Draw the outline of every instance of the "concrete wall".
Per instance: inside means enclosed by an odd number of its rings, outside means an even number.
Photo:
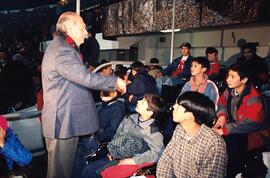
[[[239,42],[240,43],[244,41],[251,42],[259,42],[260,46],[257,51],[257,54],[263,57],[267,56],[270,46],[270,25],[259,26],[259,25],[254,26],[238,27],[228,27],[207,29],[195,30],[191,31],[179,32],[175,33],[174,46],[174,58],[181,55],[179,48],[178,48],[181,43],[185,41],[190,42],[193,47],[191,53],[194,56],[205,56],[205,48],[211,46],[216,47],[219,51],[219,57],[220,61],[226,65],[229,65],[235,61],[240,54]],[[166,34],[148,35],[135,37],[119,37],[118,40],[121,46],[132,45],[129,40],[122,38],[132,38],[131,42],[132,41],[138,43],[138,60],[144,60],[149,63],[150,58],[155,57],[159,58],[160,62],[166,64],[170,62],[170,53],[171,37],[171,33]],[[160,38],[165,38],[165,42],[160,42]],[[120,41],[129,41],[128,45]]]

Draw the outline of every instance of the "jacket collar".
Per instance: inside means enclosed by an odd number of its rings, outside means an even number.
[[[245,87],[243,91],[240,95],[240,99],[237,105],[237,108],[239,108],[242,103],[243,98],[248,95],[250,94],[251,90],[251,83],[249,82],[247,82]],[[231,95],[233,98],[236,94],[235,93],[235,89],[234,89],[232,90],[231,91]]]
[[[198,91],[200,93],[204,93],[204,91],[207,85],[207,82],[208,78],[206,74],[204,74],[203,78],[204,76],[204,78],[202,83],[198,83],[200,84],[198,86],[195,81],[195,77],[193,76],[191,76],[190,80],[191,90],[194,91]]]
[[[79,53],[80,53],[80,49],[79,48],[75,42],[70,36],[63,32],[57,32],[53,35],[58,36],[62,39],[64,40],[73,48]]]
[[[155,123],[155,119],[150,119],[145,121],[141,121],[140,116],[137,112],[136,114],[132,114],[129,116],[136,124],[142,128],[144,128],[144,129],[151,125],[154,121]]]
[[[181,138],[179,139],[184,139],[190,143],[196,143],[196,141],[200,139],[200,137],[204,136],[204,134],[206,131],[207,125],[206,127],[203,123],[201,126],[199,130],[193,137],[189,137],[185,131],[181,124],[180,124],[178,125],[177,126],[177,135]]]
[[[146,128],[152,124],[155,120],[156,119],[150,119],[145,121],[141,121],[139,117],[138,119],[138,125],[143,128],[145,129]]]

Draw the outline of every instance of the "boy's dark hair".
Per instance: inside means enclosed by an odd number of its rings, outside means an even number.
[[[250,69],[249,66],[243,62],[239,61],[241,62],[238,62],[234,64],[229,67],[229,70],[233,70],[231,71],[237,72],[240,78],[240,80],[245,79],[243,78],[248,78],[249,80],[250,76],[250,71],[249,73]]]
[[[116,64],[115,67],[115,71],[119,70],[120,68],[124,67],[123,64]]]
[[[190,49],[191,49],[191,44],[187,42],[183,42],[179,47],[179,48],[186,47]]]
[[[132,69],[136,71],[143,70],[144,68],[144,64],[142,62],[138,61],[137,61],[133,63],[132,63],[130,67],[130,69]]]
[[[106,65],[98,70],[97,72],[99,73],[100,72],[104,69],[105,69],[112,65],[109,60],[103,59],[102,60],[99,65],[102,65],[108,63],[108,65]]]
[[[159,62],[160,61],[156,58],[151,58],[150,61],[151,65],[153,63],[158,64]]]
[[[185,108],[186,112],[190,112],[194,115],[195,121],[198,125],[204,124],[209,127],[212,127],[214,122],[215,116],[216,118],[215,111],[215,106],[213,102],[208,97],[203,94],[197,92],[189,91],[180,95],[177,99],[177,103]]]
[[[195,58],[194,58],[192,62],[195,62],[202,65],[202,67],[207,69],[208,71],[210,68],[210,61],[205,57],[197,57]]]
[[[127,67],[122,66],[120,67],[116,70],[114,74],[116,75],[114,76],[120,77],[118,78],[124,79],[124,77],[127,73],[128,69]]]
[[[255,55],[256,51],[256,47],[260,45],[259,44],[258,42],[250,42],[245,44],[244,44],[242,48],[242,52],[243,51],[246,49],[250,49]]]
[[[151,117],[154,119],[158,118],[160,114],[161,114],[165,111],[166,107],[166,105],[164,101],[159,95],[155,94],[145,94],[144,97],[148,104],[148,110],[153,111],[153,115]]]
[[[217,53],[218,55],[218,50],[216,48],[212,47],[208,47],[208,49],[207,47],[205,53],[207,57],[207,53],[208,55],[209,53],[212,54],[213,53]]]

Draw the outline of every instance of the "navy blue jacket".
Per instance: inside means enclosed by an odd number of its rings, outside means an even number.
[[[7,161],[8,169],[11,170],[12,170],[14,161],[20,166],[24,166],[30,163],[32,159],[32,156],[30,152],[26,149],[24,147],[19,140],[17,136],[13,132],[9,127],[6,131],[6,137],[4,145],[2,149],[0,147],[0,154],[2,154],[6,160]]]
[[[183,56],[179,57],[173,60],[172,63],[171,63],[163,70],[163,74],[166,75],[170,76],[177,68],[179,64],[179,60],[180,61],[182,57]],[[190,77],[191,73],[190,70],[193,57],[189,55],[189,57],[187,59],[184,64],[184,68],[182,73],[177,76],[179,77]]]
[[[104,102],[97,110],[98,110],[98,116],[100,129],[99,130],[97,137],[100,142],[107,142],[111,141],[114,136],[119,125],[125,115],[125,108],[124,99],[120,98],[118,98],[108,102]]]

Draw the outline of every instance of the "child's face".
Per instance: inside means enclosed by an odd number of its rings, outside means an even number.
[[[109,76],[112,75],[112,66],[109,66],[107,67],[102,70],[102,74],[105,76]]]
[[[218,54],[216,53],[207,53],[207,57],[210,62],[214,62],[217,61],[218,57]]]
[[[149,113],[148,107],[148,103],[146,99],[144,97],[143,99],[138,101],[135,109],[137,113],[138,112],[140,115],[144,115],[148,113]]]
[[[246,83],[246,78],[243,78],[241,81],[239,74],[237,72],[230,70],[229,71],[228,76],[226,80],[229,88],[234,89],[234,88],[238,88],[242,86]]]
[[[196,62],[192,62],[191,68],[191,72],[192,76],[197,76],[204,73],[206,70],[206,68],[203,68],[202,65]]]
[[[244,49],[243,54],[243,55],[246,60],[250,60],[253,56],[253,53],[251,49],[248,48]]]
[[[182,55],[184,56],[188,56],[190,53],[190,49],[187,47],[183,46],[181,49]]]
[[[173,109],[173,121],[177,123],[181,123],[188,118],[188,112],[185,112],[185,108],[177,103],[175,103],[173,107],[174,111]]]

